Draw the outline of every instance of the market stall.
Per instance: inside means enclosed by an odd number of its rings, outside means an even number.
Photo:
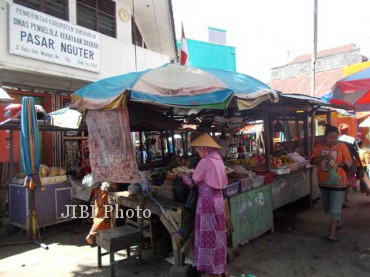
[[[317,187],[316,168],[311,166],[308,158],[314,146],[317,126],[315,115],[320,114],[328,115],[327,122],[330,122],[330,109],[327,107],[345,108],[350,109],[350,106],[337,106],[326,103],[318,99],[302,95],[288,94],[279,94],[280,99],[278,103],[272,105],[266,102],[251,110],[244,110],[243,115],[247,122],[249,117],[252,121],[261,120],[263,123],[263,138],[264,158],[256,150],[254,154],[242,161],[247,167],[254,171],[260,172],[267,171],[274,173],[274,177],[272,181],[272,196],[273,208],[276,209],[304,197],[309,196],[310,201],[318,198],[319,192]]]
[[[42,186],[34,190],[35,194],[35,205],[37,213],[37,228],[43,227],[75,219],[70,216],[67,217],[67,205],[72,205],[73,193],[73,188],[67,177],[67,173],[64,168],[50,167],[42,164],[39,174]],[[13,152],[13,140],[14,132],[20,130],[21,120],[16,118],[10,118],[0,123],[0,130],[8,130],[10,134],[9,146],[10,152],[9,189],[9,213],[11,224],[20,227],[29,233],[30,229],[30,219],[28,210],[30,198],[29,191],[24,185],[25,173],[14,173]],[[39,131],[76,131],[76,129],[59,127],[53,125],[48,121],[42,120],[38,120]],[[86,130],[86,125],[82,124],[78,130],[81,131]]]

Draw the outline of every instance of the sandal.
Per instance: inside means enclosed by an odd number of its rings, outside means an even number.
[[[335,237],[331,236],[330,236],[328,238],[329,241],[332,241],[335,242],[339,240]]]
[[[341,225],[336,227],[336,230],[339,230],[343,228],[343,224]],[[326,229],[329,231],[331,231],[331,228],[329,227]]]

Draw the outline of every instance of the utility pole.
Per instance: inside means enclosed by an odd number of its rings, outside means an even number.
[[[318,4],[318,0],[314,0],[314,18],[313,41],[313,45],[311,63],[311,68],[312,72],[311,77],[311,96],[314,97],[315,97],[315,80],[316,66],[317,46],[317,24]]]

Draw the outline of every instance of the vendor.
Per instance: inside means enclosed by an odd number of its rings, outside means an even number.
[[[106,213],[106,207],[108,204],[108,198],[109,192],[115,191],[115,184],[111,184],[107,182],[103,182],[100,186],[94,189],[93,192],[95,199],[95,211],[94,216],[93,225],[86,239],[87,243],[94,245],[96,242],[96,236],[98,231],[100,230],[111,229],[111,213],[109,212]]]
[[[201,159],[195,170],[192,178],[194,182],[198,187],[199,195],[196,209],[195,228],[194,262],[198,271],[208,273],[208,276],[229,276],[226,270],[226,256],[227,252],[226,235],[226,225],[224,201],[222,191],[227,186],[227,178],[225,168],[221,157],[218,151],[221,147],[217,143],[209,134],[205,133],[192,142],[191,146],[197,147]],[[186,183],[191,185],[189,178],[184,178]]]

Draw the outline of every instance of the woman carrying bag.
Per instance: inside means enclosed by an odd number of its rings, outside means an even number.
[[[333,241],[337,241],[336,230],[342,227],[341,218],[341,211],[344,200],[347,183],[346,171],[351,167],[352,161],[347,145],[338,141],[339,132],[336,127],[328,125],[325,130],[325,141],[317,145],[311,156],[312,163],[317,165],[317,172],[319,185],[321,193],[321,196],[325,212],[329,214],[330,218],[330,233],[329,240]]]
[[[227,185],[227,176],[223,161],[218,151],[221,148],[213,138],[206,133],[192,141],[191,146],[196,147],[201,158],[195,170],[191,179],[189,175],[183,175],[184,182],[191,187],[194,183],[198,188],[198,197],[196,209],[195,226],[194,261],[198,271],[206,273],[210,276],[229,276],[226,270],[226,258],[227,254],[226,233],[226,220],[224,202],[222,191]]]

